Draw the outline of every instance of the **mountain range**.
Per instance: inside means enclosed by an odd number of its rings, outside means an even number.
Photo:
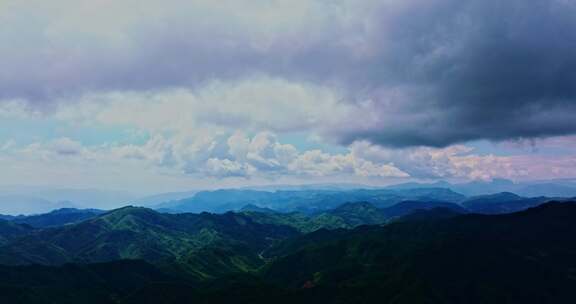
[[[504,192],[511,192],[521,196],[532,197],[546,196],[549,197],[576,197],[576,180],[569,179],[549,180],[525,182],[515,182],[504,179],[495,179],[488,181],[475,181],[464,183],[451,183],[444,181],[439,181],[432,183],[413,183],[415,182],[394,185],[386,187],[386,189],[401,189],[424,188],[445,188],[469,196],[486,195]]]
[[[346,204],[310,218],[329,216],[338,217],[351,228],[322,228],[306,233],[285,222],[268,223],[256,216],[295,215],[268,211],[245,210],[239,213],[211,214],[162,214],[146,208],[127,207],[100,214],[79,222],[51,228],[36,228],[7,221],[0,221],[2,240],[0,245],[0,300],[6,303],[188,303],[295,303],[508,303],[569,303],[576,299],[571,290],[575,287],[576,251],[576,203],[549,202],[520,212],[496,215],[461,214],[465,209],[447,203],[427,204],[411,213],[407,212],[417,202],[409,202],[382,209],[365,202]]]
[[[0,301],[7,303],[211,303],[389,303],[566,303],[576,300],[569,290],[576,286],[576,238],[576,200],[568,198],[525,197],[509,192],[472,196],[465,196],[445,188],[431,188],[262,191],[235,189],[196,192],[192,197],[159,205],[157,209],[129,206],[111,210],[63,208],[37,215],[0,215]]]
[[[510,192],[525,197],[576,197],[576,182],[572,180],[550,180],[527,182],[515,182],[503,179],[496,179],[489,181],[476,181],[465,183],[451,183],[444,181],[429,183],[407,183],[389,186],[379,186],[356,184],[316,184],[294,185],[274,185],[254,186],[235,189],[207,190],[195,190],[161,193],[143,196],[121,191],[92,189],[63,189],[43,187],[19,186],[0,186],[0,214],[17,215],[27,215],[44,213],[61,208],[85,208],[112,209],[128,205],[148,207],[174,212],[215,212],[238,211],[245,205],[251,203],[261,203],[272,200],[271,204],[281,203],[285,211],[296,211],[315,212],[325,204],[327,209],[333,208],[332,201],[336,204],[347,202],[367,201],[376,204],[390,205],[399,201],[408,199],[427,200],[438,200],[454,202],[465,196],[489,195],[504,192]],[[406,194],[406,190],[431,191],[431,188],[450,190],[460,197],[435,197],[432,193],[425,197]],[[343,199],[339,199],[340,194],[344,194]],[[209,204],[202,208],[203,203]],[[233,198],[238,194],[237,200]]]
[[[417,189],[403,189],[399,190],[383,189],[331,190],[265,191],[230,189],[211,191],[202,191],[189,198],[158,205],[154,207],[175,212],[213,212],[218,213],[241,210],[245,206],[249,204],[282,212],[300,212],[308,214],[312,214],[331,209],[348,202],[366,201],[380,208],[388,207],[405,200],[432,200],[450,202],[458,202],[465,199],[465,196],[444,188],[421,188]]]

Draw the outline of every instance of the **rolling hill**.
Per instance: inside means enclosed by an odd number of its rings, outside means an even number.
[[[279,226],[256,223],[250,218],[240,214],[228,213],[220,215],[210,214],[161,214],[150,209],[134,207],[124,207],[79,223],[35,231],[18,238],[0,247],[0,263],[7,265],[25,265],[30,264],[59,265],[72,262],[81,263],[105,262],[123,259],[142,259],[158,265],[186,264],[177,261],[186,259],[187,263],[198,263],[207,258],[214,259],[214,252],[232,252],[228,257],[226,253],[221,254],[224,260],[230,256],[236,256],[235,260],[222,262],[231,267],[249,268],[258,266],[262,261],[257,258],[257,254],[275,242],[297,234],[296,230],[286,226]],[[209,277],[210,273],[190,273],[194,276]]]

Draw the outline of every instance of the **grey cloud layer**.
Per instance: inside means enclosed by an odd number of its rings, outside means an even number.
[[[576,7],[574,2],[550,1],[429,1],[395,16],[391,26],[381,25],[390,47],[382,46],[382,65],[374,64],[366,83],[374,81],[369,97],[373,99],[372,109],[381,114],[367,126],[361,126],[345,135],[344,141],[350,142],[358,138],[367,138],[374,142],[396,146],[421,145],[442,146],[457,142],[481,138],[500,140],[519,137],[535,137],[576,132],[576,123],[573,118],[576,113],[576,36]]]
[[[237,79],[262,74],[298,82],[311,82],[332,88],[343,95],[343,101],[354,107],[349,117],[334,125],[320,126],[320,132],[344,144],[365,140],[387,146],[441,146],[478,139],[503,140],[514,138],[533,138],[576,133],[576,3],[565,0],[503,1],[497,0],[319,1],[242,1],[158,1],[106,3],[99,7],[87,1],[57,1],[57,8],[71,7],[64,13],[59,13],[38,1],[14,1],[0,16],[2,40],[11,42],[0,50],[0,99],[26,99],[34,107],[45,108],[51,100],[92,91],[153,90],[175,87],[198,87],[213,79]]]

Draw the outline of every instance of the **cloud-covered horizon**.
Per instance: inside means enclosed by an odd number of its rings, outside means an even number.
[[[531,160],[555,166],[551,175],[516,149],[508,154],[473,149],[477,142],[492,141],[496,147],[511,142],[528,140],[545,145],[555,138],[572,141],[576,128],[576,3],[568,0],[503,1],[491,0],[277,0],[216,1],[152,0],[101,1],[77,0],[10,0],[0,3],[0,57],[0,116],[8,130],[22,131],[21,125],[48,121],[56,130],[38,136],[32,142],[14,144],[19,134],[0,136],[5,155],[25,150],[49,157],[54,145],[63,147],[56,155],[78,160],[87,155],[110,161],[124,159],[131,153],[146,163],[202,178],[305,176],[347,175],[387,178],[461,178],[465,179],[567,177],[573,167],[574,151],[563,147],[545,150],[563,151],[553,156],[534,153]],[[142,133],[146,139],[137,143],[118,144],[118,138],[100,139],[98,146],[83,143],[105,135],[76,135],[74,129],[107,129]],[[295,141],[308,149],[281,140],[291,134],[299,134]]]

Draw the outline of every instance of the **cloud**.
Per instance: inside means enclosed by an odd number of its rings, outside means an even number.
[[[208,185],[212,182],[220,185],[229,184],[230,179],[243,184],[250,181],[273,182],[290,178],[293,182],[313,178],[317,180],[358,181],[381,183],[410,179],[423,180],[443,179],[456,181],[473,180],[488,180],[499,178],[518,180],[571,178],[576,167],[576,158],[573,154],[552,156],[533,153],[506,156],[478,153],[470,146],[456,145],[443,148],[414,147],[400,149],[386,148],[363,141],[354,143],[343,153],[328,153],[319,149],[301,151],[289,144],[281,143],[273,133],[263,132],[249,136],[241,132],[214,137],[195,138],[154,136],[142,144],[123,144],[85,145],[69,138],[62,138],[20,146],[13,141],[3,145],[0,155],[0,163],[15,176],[30,174],[26,179],[38,180],[32,173],[39,172],[45,176],[62,175],[62,179],[73,184],[92,179],[81,176],[92,176],[92,172],[98,172],[99,176],[118,175],[113,179],[120,183],[119,177],[127,178],[132,174],[139,175],[134,182],[146,178],[147,184],[157,180],[170,181],[185,185],[187,181],[201,181]],[[550,146],[553,150],[567,138],[548,139]],[[93,180],[98,184],[104,180]]]
[[[290,165],[290,169],[301,174],[316,176],[322,176],[334,174],[356,175],[366,177],[407,178],[408,174],[400,170],[389,163],[380,164],[360,158],[355,157],[352,153],[331,155],[320,150],[311,150],[303,153]]]
[[[272,179],[282,176],[298,176],[303,177],[310,176],[323,177],[328,176],[392,178],[404,178],[409,176],[389,163],[376,163],[357,157],[351,153],[341,154],[329,154],[319,150],[299,151],[293,145],[280,143],[275,135],[269,132],[262,132],[255,135],[251,138],[240,132],[236,132],[227,139],[228,153],[208,159],[205,167],[196,168],[201,172],[210,176],[221,177],[262,177]]]
[[[220,177],[220,178],[227,177],[235,177],[233,176],[241,177],[251,176],[256,169],[248,164],[244,163],[244,164],[236,161],[232,161],[228,159],[224,159],[210,158],[207,162],[205,171],[209,176]]]
[[[328,88],[316,85],[296,82],[263,76],[258,76],[236,81],[226,81],[214,80],[195,90],[185,89],[172,89],[142,92],[136,91],[126,91],[87,94],[75,99],[75,103],[59,108],[54,115],[57,119],[83,124],[98,124],[134,127],[154,134],[168,131],[183,134],[204,134],[208,133],[212,135],[237,129],[255,132],[266,130],[277,132],[289,132],[319,129],[326,125],[334,124],[350,113],[348,105],[340,101],[338,95]]]
[[[4,68],[0,75],[2,97],[10,99],[15,97],[28,99],[40,107],[54,96],[69,96],[88,91],[151,90],[195,86],[212,79],[235,79],[253,73],[291,70],[290,58],[315,45],[329,41],[327,33],[336,33],[347,25],[345,8],[352,10],[351,1],[337,1],[333,2],[298,0],[265,1],[261,0],[238,1],[176,0],[116,1],[60,0],[50,4],[39,0],[11,1],[3,1],[0,19],[5,26],[0,31],[0,39],[12,42],[0,51],[0,62]]]
[[[367,62],[366,68],[357,74],[357,85],[367,89],[364,98],[360,98],[358,115],[364,119],[350,119],[344,127],[331,131],[345,144],[361,139],[388,146],[401,147],[418,145],[441,147],[456,143],[479,139],[502,140],[518,138],[530,138],[575,133],[576,127],[572,118],[576,112],[576,55],[569,50],[576,48],[576,5],[567,1],[536,1],[528,5],[522,1],[461,1],[436,0],[432,1],[406,1],[405,7],[377,21],[376,36],[381,39],[373,41],[375,53]]]
[[[554,149],[556,152],[563,151],[569,153],[576,153],[576,136],[558,136],[554,137],[542,138],[537,139],[521,140],[510,141],[504,143],[504,146],[512,148],[517,149],[525,150],[533,152],[537,152],[543,149],[546,150]]]
[[[21,154],[22,156],[45,161],[51,161],[68,158],[68,159],[77,158],[84,158],[88,159],[91,157],[90,152],[81,143],[66,137],[51,140],[47,142],[38,142],[30,144],[22,148],[18,147],[15,141],[4,149],[5,152],[9,152]]]
[[[500,178],[520,181],[521,180],[573,178],[576,167],[575,145],[573,137],[556,137],[537,142],[535,146],[547,153],[539,153],[531,149],[525,153],[519,153],[518,146],[509,146],[517,153],[508,155],[497,155],[489,153],[480,153],[470,146],[460,145],[454,145],[443,148],[420,147],[398,148],[385,148],[365,141],[357,142],[350,146],[350,153],[357,159],[362,159],[376,164],[389,163],[414,179],[425,180],[436,180],[440,179],[461,181],[478,180],[489,180]]]
[[[378,163],[389,162],[402,171],[407,173],[410,177],[418,179],[447,179],[470,180],[490,180],[495,178],[522,179],[528,177],[526,172],[531,166],[519,166],[515,156],[498,156],[491,154],[477,154],[472,147],[461,145],[455,145],[444,148],[432,148],[426,147],[395,149],[385,148],[365,142],[357,142],[350,147],[352,153],[356,158]],[[529,159],[536,156],[528,156]]]
[[[145,128],[164,129],[168,127],[202,130],[207,124],[213,134],[247,126],[254,132],[265,130],[280,132],[308,130],[345,146],[363,140],[384,146],[400,148],[414,146],[444,147],[479,139],[499,141],[522,138],[537,138],[576,133],[576,53],[576,4],[565,0],[537,0],[528,5],[522,0],[428,0],[386,1],[364,0],[311,1],[307,0],[195,1],[172,0],[116,1],[61,0],[49,3],[38,0],[10,1],[2,2],[0,40],[9,42],[0,51],[0,100],[21,101],[33,112],[61,112],[60,108],[90,97],[104,103],[118,99],[145,99],[141,102],[113,106],[97,115],[105,123],[133,123]],[[94,108],[84,108],[90,117]],[[173,122],[158,117],[172,117]]]
[[[318,150],[300,151],[292,145],[279,142],[278,138],[271,132],[260,132],[251,137],[241,132],[237,132],[229,136],[203,137],[164,137],[159,135],[151,138],[143,144],[108,145],[86,146],[69,138],[60,138],[44,142],[38,142],[22,147],[7,144],[5,155],[11,155],[14,159],[34,161],[68,163],[78,165],[85,163],[93,165],[102,164],[107,166],[117,164],[131,165],[165,174],[186,175],[196,177],[212,177],[222,179],[231,177],[254,178],[273,180],[284,176],[303,177],[309,176],[322,177],[330,176],[353,177],[398,178],[408,177],[408,175],[387,162],[375,162],[363,159],[351,153],[331,154]]]
[[[232,173],[238,172],[237,168],[243,168],[240,172],[246,172],[248,176],[258,174],[264,174],[270,177],[279,175],[314,176],[330,176],[335,175],[386,178],[404,178],[410,176],[390,163],[376,163],[357,157],[351,153],[330,154],[318,150],[298,151],[293,145],[280,143],[274,134],[267,132],[262,132],[257,134],[251,139],[240,133],[233,134],[228,140],[230,156],[236,162],[233,167]],[[227,163],[228,165],[232,165],[231,161]]]

